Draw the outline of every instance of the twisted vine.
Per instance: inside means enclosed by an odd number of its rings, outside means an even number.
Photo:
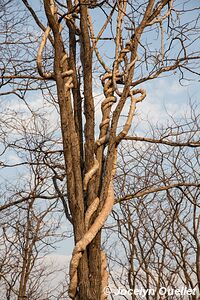
[[[109,137],[108,128],[109,130],[110,115],[111,109],[113,104],[116,103],[117,99],[114,95],[113,83],[112,78],[112,73],[110,72],[104,75],[101,80],[102,82],[105,98],[102,103],[101,105],[102,117],[102,121],[100,124],[100,134],[99,138],[96,142],[96,146],[101,146],[101,145],[106,143]]]
[[[103,226],[105,222],[111,211],[114,204],[114,193],[112,181],[116,168],[117,150],[115,153],[115,158],[113,164],[112,174],[112,178],[109,186],[108,193],[107,197],[100,212],[93,223],[90,228],[88,228],[90,220],[93,214],[97,210],[99,203],[99,198],[94,199],[94,200],[86,212],[85,217],[85,226],[87,231],[82,238],[75,246],[72,254],[72,258],[70,262],[70,269],[69,273],[70,277],[70,281],[69,288],[68,292],[71,299],[75,299],[77,287],[77,271],[79,263],[83,253],[99,231]],[[106,259],[105,254],[101,251],[101,259],[102,265],[101,263],[102,287],[105,287],[107,284],[108,274],[106,268],[107,264],[106,263]],[[102,300],[106,299],[102,292],[101,298]],[[92,169],[96,167],[94,167],[94,165]]]
[[[43,58],[43,53],[51,30],[50,26],[47,26],[47,27],[43,34],[41,42],[38,49],[36,61],[38,72],[41,76],[42,77],[46,79],[55,79],[55,74],[54,72],[50,72],[48,73],[43,70],[43,62],[42,64]],[[73,76],[72,78],[73,72],[73,70],[69,70],[64,67],[64,63],[67,59],[67,55],[65,52],[60,62],[63,70],[62,75],[63,78],[68,77],[69,77],[66,83],[65,84],[65,89],[67,90],[73,87],[72,80],[73,82]],[[57,10],[55,5],[54,0],[50,0],[50,7],[52,15],[54,16]],[[59,28],[60,34],[62,30],[62,29],[61,25],[59,24],[60,27]],[[70,18],[72,18],[72,16],[67,17]]]

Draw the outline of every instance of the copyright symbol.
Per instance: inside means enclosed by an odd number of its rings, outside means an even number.
[[[103,293],[106,295],[111,295],[112,293],[112,289],[108,286],[107,286],[103,289]]]

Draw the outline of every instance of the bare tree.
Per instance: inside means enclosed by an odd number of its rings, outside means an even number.
[[[0,208],[1,214],[0,248],[1,248],[0,269],[0,293],[2,299],[47,299],[47,297],[57,297],[60,293],[59,300],[66,296],[66,290],[61,294],[62,285],[59,281],[63,271],[60,266],[56,267],[54,263],[49,263],[49,255],[53,250],[57,242],[66,239],[71,235],[63,229],[63,213],[68,218],[68,209],[65,202],[65,182],[62,188],[58,181],[63,180],[63,160],[60,154],[61,150],[59,146],[59,137],[56,137],[56,124],[47,130],[47,120],[39,113],[38,109],[31,106],[11,107],[6,111],[2,104],[0,113],[1,123],[1,136],[0,140],[1,144],[1,204]],[[55,284],[49,284],[54,279]],[[56,275],[59,277],[55,280]],[[65,208],[63,212],[63,205]]]
[[[55,291],[59,282],[57,279],[54,285],[49,285],[49,280],[54,277],[51,273],[59,274],[59,269],[48,263],[47,259],[52,250],[57,242],[68,237],[62,230],[61,221],[62,214],[59,212],[61,205],[59,205],[59,195],[52,197],[51,201],[47,200],[42,195],[40,198],[40,192],[46,187],[41,184],[41,175],[38,171],[34,175],[32,172],[30,178],[26,175],[26,179],[35,182],[30,192],[26,183],[23,186],[24,190],[22,192],[22,186],[13,185],[14,191],[7,185],[10,189],[10,199],[5,199],[5,203],[1,208],[1,235],[0,239],[1,255],[0,263],[1,271],[0,275],[1,299],[47,299],[45,295],[49,295],[49,297],[55,296],[61,291]],[[8,190],[6,196],[8,196]]]
[[[115,2],[105,1],[63,1],[45,0],[41,2],[41,10],[37,13],[27,0],[22,0],[24,11],[21,2],[15,1],[4,2],[3,25],[0,30],[2,31],[2,51],[1,64],[2,96],[8,96],[14,94],[27,103],[29,91],[40,89],[44,96],[58,108],[59,112],[65,170],[65,176],[67,183],[67,196],[70,213],[65,215],[72,223],[73,227],[75,246],[70,265],[70,276],[69,295],[71,299],[107,299],[102,290],[108,283],[108,273],[106,269],[106,257],[101,248],[101,230],[114,205],[113,178],[115,174],[118,148],[122,140],[126,138],[134,117],[137,104],[146,98],[145,82],[155,79],[165,73],[176,70],[180,71],[180,81],[198,75],[198,64],[199,54],[195,49],[197,42],[195,34],[198,30],[198,9],[193,3],[164,0],[160,1],[150,0],[145,2],[141,1],[119,1]],[[95,133],[95,125],[98,121],[95,114],[95,96],[94,81],[96,69],[101,78],[98,82],[100,86],[99,90],[103,95],[101,106],[102,114],[99,129]],[[95,26],[94,21],[98,15],[101,19],[99,26]],[[33,20],[42,32],[42,39],[34,26]],[[14,5],[19,6],[19,13],[16,17]],[[124,122],[123,115],[125,108],[128,112]],[[20,38],[16,39],[16,34],[21,30]],[[54,180],[55,189],[57,189],[56,181]],[[33,21],[29,21],[31,16]]]
[[[164,125],[150,133],[153,137],[145,137],[144,141],[136,136],[137,143],[127,142],[121,148],[118,163],[118,173],[115,179],[115,189],[119,198],[108,223],[105,227],[106,232],[105,247],[108,253],[110,270],[114,286],[132,290],[141,289],[147,291],[151,289],[155,291],[155,295],[133,295],[127,299],[165,299],[159,293],[160,288],[165,287],[172,290],[184,287],[195,291],[194,295],[179,295],[179,299],[199,299],[199,252],[200,220],[199,215],[200,211],[199,192],[199,161],[198,157],[199,149],[197,144],[189,144],[193,139],[198,141],[199,131],[199,106],[193,105],[184,118],[175,119],[170,127]]]

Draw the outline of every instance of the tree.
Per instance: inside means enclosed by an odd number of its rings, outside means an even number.
[[[198,154],[199,148],[195,145],[189,144],[192,139],[197,140],[199,133],[199,107],[194,105],[181,120],[174,119],[170,127],[159,124],[159,128],[153,128],[151,134],[154,138],[146,138],[147,143],[138,139],[137,143],[126,142],[119,154],[118,171],[115,180],[115,190],[118,197],[110,219],[105,229],[107,234],[105,238],[104,246],[109,258],[109,272],[112,276],[112,283],[111,288],[114,293],[119,286],[127,290],[145,289],[143,290],[154,289],[153,299],[161,299],[159,291],[162,286],[172,290],[183,287],[197,290],[194,295],[177,296],[181,299],[198,299],[200,290],[199,283],[200,270],[199,265],[200,208],[199,195],[199,165]],[[126,298],[127,299],[152,299],[151,295],[133,295]],[[152,143],[152,140],[156,140],[158,136],[165,137],[165,143]]]
[[[35,199],[29,199],[26,206],[20,207],[19,205],[15,207],[14,211],[10,211],[8,215],[1,222],[2,229],[1,242],[1,259],[0,263],[1,267],[1,298],[4,299],[44,299],[44,294],[49,290],[45,286],[45,282],[54,270],[45,263],[45,257],[55,242],[55,236],[53,242],[53,237],[55,232],[54,225],[49,226],[45,225],[50,221],[46,217],[48,214],[50,218],[50,212],[55,204],[52,205],[43,211],[37,213],[34,207]]]
[[[66,188],[65,185],[61,186],[59,182],[63,176],[63,159],[60,154],[61,150],[59,146],[59,138],[56,134],[57,123],[49,127],[49,122],[52,112],[48,107],[42,108],[43,113],[40,112],[40,108],[35,107],[35,103],[28,105],[24,103],[19,106],[10,102],[9,109],[2,104],[0,111],[0,117],[1,121],[0,128],[1,135],[0,139],[1,151],[1,203],[0,210],[1,214],[0,247],[1,251],[0,266],[0,294],[2,299],[31,299],[44,300],[52,297],[62,299],[66,297],[67,289],[63,287],[67,284],[67,280],[63,283],[61,281],[67,271],[66,267],[57,266],[55,260],[51,258],[51,254],[58,242],[70,237],[69,229],[63,228],[63,214],[68,218],[68,212],[67,207],[62,205],[66,196],[64,192]],[[54,284],[50,283],[54,279]]]
[[[67,201],[71,215],[66,214],[67,219],[72,221],[75,245],[70,266],[70,276],[69,295],[71,299],[106,299],[102,289],[108,284],[108,278],[105,253],[101,250],[101,230],[114,205],[113,179],[115,174],[118,148],[122,140],[126,138],[134,117],[137,104],[146,98],[145,83],[160,76],[165,73],[176,70],[180,71],[180,80],[188,79],[189,74],[198,75],[198,64],[199,54],[195,48],[197,41],[194,33],[198,31],[198,9],[191,3],[186,1],[181,4],[175,1],[119,1],[115,2],[105,1],[65,1],[44,0],[41,4],[41,11],[36,12],[27,0],[22,0],[26,12],[22,11],[22,3],[14,1],[3,2],[2,27],[1,26],[2,37],[1,78],[2,96],[8,96],[14,94],[26,103],[30,92],[40,90],[44,97],[59,109],[60,122],[65,170],[65,176],[67,183]],[[94,83],[95,71],[101,75],[99,80],[100,88],[104,98],[101,104],[102,116],[98,130],[95,129],[95,124],[98,120],[95,115],[95,94]],[[101,16],[102,20],[98,26],[93,22],[97,16]],[[38,34],[33,22],[42,30],[42,39]],[[123,117],[124,111],[128,111],[125,123]],[[16,6],[19,6],[19,15],[15,14]],[[65,211],[67,206],[64,198],[63,202]],[[34,20],[29,21],[30,15]]]

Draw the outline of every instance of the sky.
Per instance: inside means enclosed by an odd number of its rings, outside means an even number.
[[[137,123],[137,132],[142,134],[148,130],[146,120],[149,120],[155,124],[159,122],[163,123],[168,119],[169,115],[176,116],[183,114],[188,108],[188,104],[190,100],[197,103],[199,102],[198,95],[199,83],[197,82],[183,83],[186,85],[182,86],[178,83],[179,76],[176,71],[164,77],[142,84],[141,83],[141,88],[145,88],[147,92],[147,96],[143,101],[137,105],[136,114],[133,123],[133,129]],[[39,108],[48,111],[50,124],[59,123],[58,113],[54,110],[51,110],[51,106],[43,99],[42,95],[36,93],[32,94],[30,93],[27,98],[31,108],[35,111]],[[97,132],[101,117],[100,105],[103,98],[102,91],[98,84],[94,86],[94,91],[96,114],[96,132]],[[26,104],[21,102],[18,98],[13,98],[9,101],[9,105],[8,109],[19,112],[26,111],[27,109]],[[96,32],[99,27],[99,22],[103,23],[105,19],[105,15],[99,9],[98,13],[91,13],[94,20],[94,28]],[[111,46],[112,42],[107,44],[102,41],[100,49],[101,49],[102,53],[106,53],[107,57],[111,56],[112,47]],[[40,1],[35,1],[31,0],[30,3],[36,11],[40,11],[41,7]],[[13,153],[9,153],[11,154],[7,157],[7,161],[14,161],[18,162],[21,160]],[[12,177],[10,171],[3,170],[3,174],[0,174],[3,177]],[[110,31],[106,30],[103,35],[105,37],[110,35]],[[3,99],[4,104],[9,100],[8,96],[4,96]],[[155,48],[159,42],[153,37]],[[127,116],[128,105],[124,112]],[[193,19],[192,11],[191,14],[191,19]],[[27,23],[27,29],[30,24]],[[151,32],[147,34],[151,36]],[[113,32],[116,30],[113,27]],[[24,116],[26,117],[26,112]]]
[[[186,83],[182,87],[178,81],[179,77],[177,73],[171,73],[171,75],[151,81],[144,85],[147,92],[147,96],[142,103],[138,103],[136,111],[136,115],[133,121],[133,129],[137,125],[136,133],[145,135],[148,130],[147,120],[151,121],[153,124],[166,122],[170,115],[177,118],[188,110],[189,101],[199,103],[199,97],[198,93],[199,89],[199,82],[194,82]],[[57,259],[58,264],[67,264],[73,248],[72,239],[68,240],[66,239],[59,243],[59,245],[57,249],[49,255],[47,259]],[[39,95],[29,95],[28,98],[29,104],[33,110],[43,107],[49,112],[49,123],[55,124],[59,123],[57,111],[51,109],[50,105]],[[94,89],[96,116],[96,129],[97,131],[101,116],[100,105],[103,98],[102,91],[99,86],[95,86]],[[2,184],[6,180],[12,181],[12,179],[17,174],[10,169],[0,170],[0,181]],[[25,104],[20,102],[17,98],[13,98],[9,107],[10,110],[21,111],[28,109]],[[19,162],[20,158],[14,153],[10,152],[6,158],[8,162],[14,161]],[[32,0],[29,2],[37,9],[36,1]],[[95,26],[98,26],[98,20],[99,16],[97,14],[95,22]],[[109,53],[110,49],[107,45],[103,51]],[[4,103],[8,98],[3,97]],[[62,229],[66,229],[64,224]],[[127,108],[124,113],[127,114]]]

